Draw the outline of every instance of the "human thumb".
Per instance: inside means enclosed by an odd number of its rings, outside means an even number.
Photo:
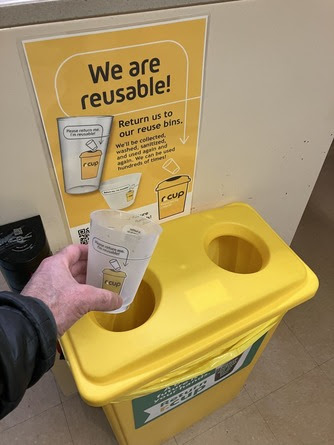
[[[96,288],[92,286],[87,285],[87,290],[89,295],[88,306],[89,304],[88,311],[110,311],[115,310],[121,307],[123,302],[122,298],[117,294],[113,292],[104,289]]]

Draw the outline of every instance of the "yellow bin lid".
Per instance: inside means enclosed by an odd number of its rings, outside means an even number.
[[[62,338],[61,342],[81,396],[91,405],[103,406],[165,375],[172,370],[198,359],[212,350],[233,340],[275,317],[282,315],[288,310],[313,296],[318,286],[318,280],[314,274],[249,205],[237,203],[220,208],[179,218],[164,224],[162,234],[136,297],[129,310],[117,316],[98,312],[91,312],[78,321]]]

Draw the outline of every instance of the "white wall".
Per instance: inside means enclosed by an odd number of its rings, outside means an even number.
[[[197,211],[242,200],[254,206],[287,242],[291,241],[333,138],[334,128],[334,50],[334,27],[332,23],[334,4],[331,0],[256,0],[225,3],[153,12],[5,29],[0,31],[0,86],[1,90],[0,113],[2,159],[0,177],[1,224],[39,213],[42,217],[52,249],[57,250],[70,241],[45,139],[21,48],[21,40],[87,30],[145,23],[188,16],[209,15],[207,48],[201,125],[193,204],[193,210]]]

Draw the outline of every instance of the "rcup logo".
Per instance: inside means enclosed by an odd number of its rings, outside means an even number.
[[[170,201],[174,199],[178,199],[184,195],[186,193],[183,191],[178,191],[180,192],[170,194],[168,195],[163,196],[161,200],[163,202]]]
[[[105,284],[111,286],[116,287],[120,287],[121,285],[121,283],[119,282],[117,282],[109,280],[105,280]]]
[[[83,167],[90,167],[97,166],[99,162],[100,161],[97,161],[93,162],[87,162],[83,163]]]

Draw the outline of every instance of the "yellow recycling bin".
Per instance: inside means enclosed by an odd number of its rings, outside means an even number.
[[[156,445],[181,431],[230,400],[237,395],[282,317],[288,310],[312,297],[317,290],[318,280],[314,274],[251,207],[240,202],[171,221],[163,225],[163,232],[135,299],[129,310],[122,314],[114,315],[99,312],[89,313],[74,325],[60,340],[82,398],[90,405],[102,406],[120,445]]]

